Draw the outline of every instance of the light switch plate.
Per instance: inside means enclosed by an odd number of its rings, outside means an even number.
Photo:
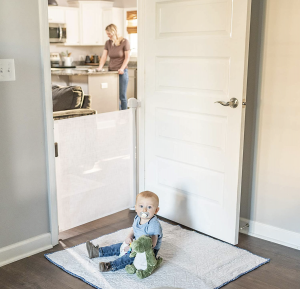
[[[14,81],[16,80],[15,75],[15,70],[14,59],[0,59],[0,81]]]
[[[101,83],[102,90],[104,88],[108,88],[108,83]]]

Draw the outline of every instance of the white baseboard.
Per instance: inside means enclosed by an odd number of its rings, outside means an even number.
[[[240,218],[240,227],[242,227],[246,224],[249,223],[249,228],[240,229],[240,232],[245,234],[272,242],[292,248],[300,250],[300,233],[298,233],[272,226],[258,222],[249,220],[244,218]]]
[[[2,248],[0,248],[0,267],[13,262],[46,250],[52,248],[53,248],[51,240],[51,236],[50,232],[45,234],[41,235],[22,241]]]

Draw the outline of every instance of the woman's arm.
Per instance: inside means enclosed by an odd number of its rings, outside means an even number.
[[[107,58],[108,51],[107,50],[103,50],[103,51],[100,62],[99,66],[96,70],[100,71],[102,70]]]
[[[124,69],[126,68],[130,58],[130,51],[126,51],[124,52],[125,54],[125,58],[121,67],[118,71],[119,74],[123,74],[124,73]]]

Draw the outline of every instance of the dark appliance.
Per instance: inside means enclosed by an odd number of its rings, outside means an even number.
[[[51,6],[58,6],[58,5],[56,1],[57,0],[48,0],[48,5]]]
[[[67,33],[66,24],[56,23],[49,23],[49,39],[51,43],[62,43],[66,42]]]

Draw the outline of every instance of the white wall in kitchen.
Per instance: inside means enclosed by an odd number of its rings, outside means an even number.
[[[129,8],[133,7],[137,7],[137,0],[117,0],[113,1],[114,3],[114,7]]]

